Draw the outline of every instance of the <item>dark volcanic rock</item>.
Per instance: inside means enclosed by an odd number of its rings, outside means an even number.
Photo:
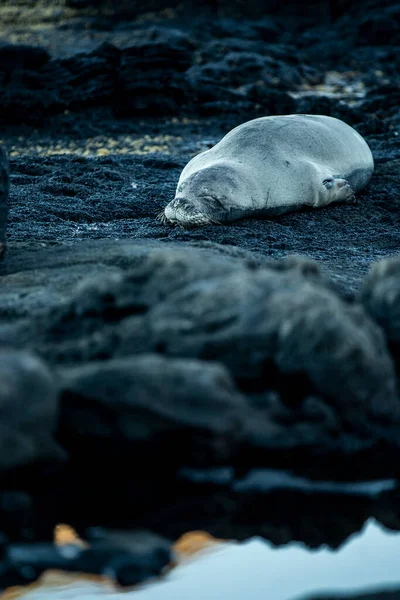
[[[377,263],[373,265],[364,283],[361,293],[361,299],[371,316],[382,328],[387,338],[388,342],[396,360],[398,368],[400,368],[400,257],[394,257]]]
[[[400,6],[396,4],[392,6],[381,8],[375,11],[369,11],[361,18],[357,28],[357,42],[360,44],[381,46],[380,45],[400,45]]]
[[[181,243],[170,243],[168,257],[163,258],[165,243],[149,239],[126,240],[87,240],[75,245],[62,245],[54,248],[33,250],[28,245],[28,252],[24,247],[17,251],[9,253],[3,263],[2,286],[0,290],[0,316],[2,325],[7,329],[19,319],[30,318],[34,313],[40,319],[39,312],[51,310],[51,321],[61,328],[63,319],[67,325],[67,337],[86,335],[80,327],[83,323],[79,315],[84,315],[87,308],[97,327],[104,325],[102,311],[112,299],[107,300],[108,275],[115,291],[127,283],[122,276],[125,271],[139,266],[145,261],[150,260],[154,267],[152,271],[145,267],[142,278],[138,272],[138,282],[133,278],[128,286],[133,293],[126,295],[122,309],[123,314],[131,312],[137,305],[139,312],[153,304],[176,286],[178,288],[196,277],[196,272],[187,267],[187,261],[180,259],[182,248]],[[203,243],[196,249],[183,242],[186,254],[204,257],[199,272],[205,276],[227,272],[235,266],[236,261],[244,260],[250,265],[256,266],[268,262],[265,257],[233,246]],[[161,281],[165,282],[165,290],[157,281],[157,272],[167,275]],[[79,300],[75,304],[76,286],[82,281],[81,293],[77,292]],[[72,311],[68,310],[70,301],[73,305]],[[60,337],[58,343],[63,343]]]
[[[394,83],[384,86],[376,87],[369,91],[364,102],[362,104],[362,109],[370,113],[378,113],[387,117],[391,113],[389,112],[395,113],[400,101],[400,85],[393,82]]]
[[[109,43],[104,43],[90,52],[77,53],[68,58],[51,58],[44,48],[13,45],[3,45],[0,49],[0,57],[4,55],[5,59],[0,65],[0,81],[3,87],[0,96],[1,119],[5,122],[40,124],[52,115],[67,110],[78,111],[90,106],[112,106],[118,115],[180,114],[181,110],[203,114],[240,112],[254,115],[255,110],[265,110],[268,114],[289,112],[291,106],[287,96],[285,102],[270,95],[271,89],[280,88],[286,90],[321,81],[321,74],[312,67],[301,62],[294,46],[266,43],[262,37],[268,37],[268,22],[264,31],[260,22],[251,28],[257,40],[249,40],[231,37],[206,43],[196,52],[198,41],[176,28],[151,26],[135,32],[135,43],[121,49]],[[241,87],[257,85],[259,92],[249,94]]]
[[[53,362],[75,363],[147,352],[157,352],[171,356],[223,362],[244,389],[259,391],[284,388],[284,378],[302,376],[306,387],[298,387],[293,404],[301,403],[305,390],[315,391],[333,404],[341,420],[359,426],[370,419],[388,421],[399,420],[399,405],[393,368],[381,330],[369,319],[361,306],[347,303],[336,294],[336,290],[311,262],[293,258],[289,263],[273,263],[267,268],[257,268],[256,263],[225,259],[199,248],[181,252],[164,244],[162,251],[155,249],[146,256],[146,245],[131,244],[132,264],[139,264],[135,269],[85,279],[68,300],[53,308],[35,313],[28,318],[2,327],[0,335],[4,342],[31,347]],[[115,382],[120,375],[116,363]],[[113,395],[120,386],[116,383]]]
[[[4,43],[0,45],[0,71],[4,73],[9,73],[15,70],[31,70],[38,69],[45,65],[50,59],[50,55],[44,48],[18,44],[13,45]]]
[[[74,570],[82,572],[95,573],[108,576],[115,580],[118,584],[125,587],[137,585],[145,581],[159,576],[162,572],[172,561],[173,555],[170,543],[158,536],[151,535],[143,536],[133,534],[129,537],[129,532],[125,532],[120,535],[116,532],[103,530],[105,535],[101,538],[97,528],[97,536],[91,535],[91,547],[79,555],[78,559],[74,561]]]
[[[35,532],[35,515],[34,504],[31,496],[25,492],[18,490],[17,491],[11,490],[0,492],[0,531],[6,535],[8,541],[33,540]],[[0,556],[2,553],[1,542],[0,544]],[[16,474],[13,471],[11,478]]]
[[[171,31],[161,32],[154,28],[149,31],[151,40],[123,49],[119,75],[120,96],[118,110],[122,113],[164,114],[175,113],[186,100],[185,82],[182,73],[188,69],[192,62],[194,45],[190,38],[179,32]]]
[[[48,79],[53,78],[55,83],[54,87],[59,99],[60,107],[73,110],[88,106],[102,104],[108,104],[113,101],[116,91],[120,53],[118,49],[111,45],[105,44],[90,54],[79,54],[69,59],[54,61],[48,65],[49,71],[44,71],[43,76]]]
[[[311,95],[301,98],[299,98],[296,103],[296,110],[292,112],[303,114],[315,114],[331,116],[339,119],[353,126],[361,121],[364,115],[363,113],[352,108],[346,103],[327,96],[317,96]]]
[[[82,53],[68,59],[60,60],[53,59],[43,64],[27,64],[23,63],[13,68],[13,63],[6,63],[2,65],[4,81],[6,84],[0,97],[1,119],[5,121],[36,123],[47,119],[52,113],[62,111],[66,109],[77,109],[95,104],[107,104],[113,96],[116,88],[117,72],[117,67],[119,63],[119,51],[111,46],[105,45],[88,54]]]
[[[71,264],[71,247],[27,255],[8,257],[7,266],[12,272],[2,280],[16,287],[11,299],[30,282],[31,292],[20,297],[20,314],[10,314],[0,329],[2,341],[32,348],[53,363],[71,365],[65,372],[62,416],[58,430],[59,439],[78,468],[101,469],[108,474],[112,464],[133,460],[143,445],[158,471],[160,454],[173,473],[182,462],[182,448],[187,462],[213,464],[230,461],[246,464],[275,464],[293,466],[293,449],[296,449],[296,466],[309,464],[309,456],[317,453],[321,460],[331,454],[335,456],[335,472],[349,468],[350,459],[373,449],[375,460],[366,463],[375,474],[383,458],[374,445],[379,438],[387,449],[396,445],[398,409],[394,372],[380,329],[366,316],[362,306],[346,301],[346,294],[323,274],[315,262],[297,257],[272,261],[233,247],[205,244],[193,247],[144,240],[82,243],[73,247],[75,264]],[[7,291],[0,298],[5,313],[11,297]],[[367,429],[368,437],[363,441],[357,436]],[[107,455],[103,456],[105,439],[109,440]],[[336,457],[344,452],[346,465]],[[242,392],[236,390],[230,378],[234,379]],[[135,460],[135,473],[143,467]],[[321,462],[313,462],[316,471],[321,468]],[[89,266],[93,276],[84,277]]]
[[[399,529],[398,496],[388,500],[340,494],[316,494],[310,481],[301,489],[256,494],[242,488],[255,468],[284,467],[318,479],[399,476],[399,411],[391,353],[399,366],[397,262],[382,263],[373,269],[359,297],[358,288],[371,263],[399,252],[400,186],[398,7],[392,3],[294,2],[185,1],[175,10],[130,21],[132,14],[173,6],[166,1],[102,3],[74,0],[77,12],[42,1],[37,13],[7,0],[9,26],[2,21],[0,47],[0,114],[3,140],[11,156],[9,251],[0,265],[0,340],[21,350],[36,350],[62,378],[61,418],[57,418],[57,385],[38,358],[34,374],[27,376],[14,349],[1,361],[2,399],[4,406],[2,442],[6,445],[0,502],[0,530],[12,539],[49,539],[56,522],[76,522],[83,532],[90,523],[144,526],[173,535],[201,527],[225,537],[261,534],[280,544],[297,538],[313,546],[328,543],[335,547],[371,516]],[[173,196],[180,171],[193,155],[208,148],[239,123],[258,116],[294,112],[321,113],[339,117],[367,136],[376,161],[375,175],[354,206],[333,206],[266,221],[247,219],[221,227],[182,230],[161,225],[155,218]],[[84,561],[99,573],[109,564],[122,582],[127,582],[125,546],[119,555],[100,547]],[[69,454],[61,474],[49,476],[41,462],[57,458],[49,446],[52,435]],[[0,243],[6,212],[6,178],[0,179]],[[215,483],[200,482],[202,474],[220,464],[224,476]],[[195,465],[196,481],[181,477],[184,464]],[[39,467],[39,479],[16,470],[17,465],[30,472],[29,460]],[[294,253],[319,260],[320,268],[310,261],[281,258]],[[10,583],[22,574],[14,565],[8,573]],[[335,278],[336,285],[321,275],[321,269]],[[41,404],[54,400],[53,413]],[[47,14],[44,28],[36,15]]]
[[[5,150],[0,146],[0,260],[5,250],[6,226],[7,225],[8,209],[9,181],[9,170],[8,159]]]
[[[140,552],[144,550],[150,552],[156,550],[162,550],[170,552],[171,546],[170,541],[148,530],[132,529],[118,529],[95,526],[88,528],[85,532],[84,538],[89,544],[104,545],[111,547],[116,547],[133,552]]]
[[[242,40],[238,38],[226,38],[222,40],[215,40],[204,46],[199,53],[198,59],[203,76],[209,78],[219,85],[234,89],[242,85],[262,81],[266,86],[274,88],[295,89],[300,85],[306,83],[317,83],[321,78],[317,71],[308,66],[301,63],[297,56],[296,48],[283,45],[272,45],[259,41]]]
[[[89,573],[107,576],[123,586],[130,586],[139,584],[148,579],[159,576],[162,571],[171,561],[172,556],[170,545],[164,540],[155,536],[147,540],[147,544],[129,544],[113,540],[111,536],[105,536],[104,539],[93,541],[90,547],[84,548],[80,545],[74,544],[59,546],[50,543],[20,544],[10,544],[5,550],[4,559],[0,566],[0,588],[3,589],[11,585],[23,585],[35,580],[46,570],[51,569],[81,573]]]
[[[58,410],[57,386],[54,377],[45,364],[37,357],[27,352],[20,352],[9,349],[0,349],[0,384],[1,433],[0,438],[1,450],[0,473],[36,462],[56,462],[65,456],[52,437],[57,424]]]
[[[393,589],[390,585],[390,589],[386,589],[386,586],[382,585],[380,590],[375,590],[370,592],[366,591],[363,593],[357,594],[348,592],[346,595],[346,599],[351,600],[400,600],[400,589]],[[317,596],[313,596],[308,600],[338,600],[343,598],[343,594],[335,596],[329,595]]]
[[[247,99],[255,103],[255,105],[261,109],[264,116],[277,114],[281,115],[286,114],[291,114],[296,112],[296,102],[290,95],[285,92],[271,89],[262,82],[260,83],[250,84],[242,88],[242,93],[244,93]]]
[[[111,0],[67,0],[67,5],[74,8],[83,9],[88,7],[99,6],[121,17],[129,15],[133,16],[150,11],[160,11],[166,8],[184,11],[191,16],[202,12],[239,18],[256,18],[265,19],[265,15],[274,13],[300,17],[306,15],[312,20],[324,20],[329,22],[332,16],[343,13],[343,3],[339,0],[330,1],[326,0],[308,0],[300,4],[294,1],[287,2],[283,5],[277,0],[251,0],[245,3],[241,0],[209,0],[205,2],[200,2],[196,0],[186,0],[182,2],[177,0],[152,0],[145,5],[137,0],[120,0],[117,4]]]
[[[268,366],[271,362],[283,374],[302,373],[308,377],[317,390],[332,401],[345,421],[360,422],[368,415],[386,420],[398,419],[400,407],[396,390],[393,367],[380,330],[368,318],[361,307],[348,305],[322,286],[316,285],[294,269],[286,273],[264,270],[255,271],[240,269],[215,279],[198,280],[173,293],[148,311],[144,318],[125,322],[121,327],[121,343],[118,349],[119,354],[141,351],[158,350],[169,355],[218,360],[227,365],[237,379],[263,382],[264,387],[268,387],[270,375]]]
[[[280,43],[284,33],[282,24],[273,18],[267,15],[262,15],[264,16],[256,20],[240,20],[230,17],[222,17],[217,19],[203,18],[200,17],[199,21],[194,23],[195,32],[197,37],[201,39],[220,38],[236,38],[239,40],[251,40],[268,42],[270,44],[275,43]]]
[[[168,359],[155,355],[142,355],[96,363],[63,371],[62,390],[63,414],[60,426],[62,436],[68,447],[68,437],[74,443],[78,436],[92,442],[132,446],[131,453],[135,457],[134,445],[148,445],[155,456],[157,451],[165,465],[182,460],[188,464],[217,464],[231,458],[242,436],[248,408],[244,399],[236,389],[226,369],[221,365],[191,360]]]

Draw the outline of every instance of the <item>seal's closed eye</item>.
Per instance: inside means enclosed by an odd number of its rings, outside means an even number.
[[[328,178],[327,178],[323,181],[323,185],[327,188],[325,189],[331,189],[333,185],[334,182],[334,178],[332,177]]]

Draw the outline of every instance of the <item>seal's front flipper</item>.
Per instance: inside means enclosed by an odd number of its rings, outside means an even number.
[[[356,201],[355,193],[350,185],[347,180],[339,178],[330,177],[323,180],[323,185],[327,191],[328,190],[330,198],[330,202],[338,202],[355,203]]]

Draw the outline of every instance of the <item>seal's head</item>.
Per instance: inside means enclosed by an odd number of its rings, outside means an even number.
[[[355,203],[356,199],[353,189],[347,180],[340,178],[328,177],[323,180],[323,188],[322,205],[326,205],[335,202]]]
[[[199,170],[185,177],[179,182],[175,197],[166,207],[159,216],[160,220],[164,223],[176,224],[186,228],[202,226],[209,224],[218,224],[232,220],[232,212],[235,207],[235,199],[238,195],[238,187],[240,183],[237,173],[231,167],[224,165],[213,165]]]

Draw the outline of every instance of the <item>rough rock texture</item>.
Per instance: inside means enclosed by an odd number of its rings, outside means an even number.
[[[135,242],[80,243],[71,268],[69,247],[35,253],[21,266],[17,254],[7,259],[5,266],[12,272],[2,278],[8,284],[0,297],[3,319],[0,329],[0,340],[8,345],[33,349],[53,365],[70,365],[63,393],[63,413],[58,430],[64,446],[76,457],[89,439],[101,446],[103,437],[110,438],[119,457],[126,444],[130,445],[128,456],[135,456],[134,445],[144,441],[152,456],[162,454],[170,468],[179,466],[173,439],[176,426],[182,433],[181,449],[191,439],[184,456],[189,465],[201,460],[209,464],[230,461],[244,465],[271,463],[271,457],[287,467],[291,448],[304,449],[297,454],[296,467],[309,473],[318,471],[320,463],[310,464],[309,456],[328,456],[330,451],[343,457],[335,460],[335,472],[349,472],[348,452],[373,451],[377,442],[397,453],[399,399],[393,365],[381,330],[367,315],[361,306],[348,299],[341,286],[331,281],[312,261],[297,257],[275,261],[228,246],[201,245],[197,248],[143,240]],[[380,453],[375,449],[376,457],[357,473],[375,472]],[[385,474],[393,473],[393,461],[386,461]],[[94,461],[97,450],[87,458],[89,466]],[[89,266],[93,275],[84,277]],[[214,424],[215,406],[219,416]]]
[[[148,354],[101,362],[94,362],[89,365],[63,371],[62,394],[63,409],[62,426],[63,435],[74,445],[79,437],[84,442],[105,443],[128,448],[133,457],[136,452],[149,452],[158,462],[161,455],[165,464],[179,464],[182,460],[187,464],[213,465],[232,460],[243,435],[247,418],[248,408],[245,400],[236,389],[227,371],[221,365],[191,360],[174,360]]]
[[[394,256],[393,258],[378,262],[373,265],[363,285],[361,292],[361,300],[372,317],[382,328],[387,338],[389,345],[399,368],[400,350],[400,258]]]
[[[146,262],[142,279],[138,269],[138,281],[132,280],[131,290],[140,294],[140,299],[131,298],[132,302],[149,307],[170,291],[183,286],[199,276],[207,277],[210,273],[223,274],[239,266],[241,261],[251,266],[270,264],[277,268],[285,268],[279,261],[273,263],[263,256],[233,246],[201,243],[196,248],[186,243],[171,242],[167,245],[160,241],[148,239],[131,240],[127,239],[117,241],[111,240],[84,241],[76,245],[60,245],[49,252],[47,248],[23,245],[8,255],[1,265],[3,269],[2,276],[3,287],[0,293],[1,320],[6,332],[23,317],[40,316],[41,311],[51,310],[53,320],[61,317],[75,296],[82,298],[85,304],[101,300],[102,284],[107,288],[108,280],[118,289],[123,288],[125,271],[137,267]],[[186,257],[179,261],[181,254],[197,259],[197,271],[191,268]],[[82,323],[78,315],[79,329],[68,332],[78,336]],[[168,253],[164,255],[164,248],[168,248]],[[78,311],[85,310],[84,304]],[[101,315],[98,324],[102,326]],[[72,261],[71,250],[74,257]]]
[[[0,66],[0,78],[5,88],[0,96],[1,118],[3,122],[38,124],[49,119],[50,115],[69,110],[81,110],[88,106],[110,105],[117,115],[157,115],[187,113],[210,114],[232,110],[236,113],[246,111],[291,112],[296,104],[285,93],[275,93],[268,88],[295,89],[302,84],[320,82],[321,77],[314,68],[302,65],[296,57],[294,47],[284,47],[277,52],[263,41],[242,43],[234,38],[205,45],[195,59],[195,42],[182,32],[172,29],[154,28],[142,36],[138,35],[136,45],[120,48],[111,44],[102,44],[91,52],[76,54],[67,58],[51,59],[44,49],[20,45],[0,46],[0,54],[4,59]]]
[[[369,418],[398,421],[399,405],[393,368],[381,331],[368,318],[361,307],[352,305],[340,299],[325,285],[324,279],[303,260],[293,261],[287,270],[272,268],[258,269],[253,266],[214,257],[209,261],[201,251],[192,250],[185,252],[163,245],[163,249],[151,252],[135,270],[92,277],[80,284],[72,298],[53,309],[43,310],[11,326],[9,322],[0,329],[0,340],[17,346],[30,347],[52,362],[71,363],[148,352],[157,352],[171,356],[217,361],[224,363],[244,388],[274,389],[279,381],[278,375],[302,375],[312,388],[333,402],[343,421],[354,424]],[[299,404],[302,399],[301,393],[292,402]],[[135,253],[135,244],[131,244],[131,252]]]
[[[45,36],[41,30],[29,31],[23,14],[10,10],[10,22],[13,18],[21,27],[17,35],[10,36],[6,27],[2,30],[4,40],[0,48],[0,78],[4,88],[0,96],[1,118],[4,122],[37,124],[48,121],[52,114],[98,106],[111,106],[116,115],[158,114],[189,115],[231,114],[247,115],[304,112],[304,98],[299,98],[297,109],[292,97],[283,91],[304,90],[323,82],[325,69],[336,70],[339,55],[347,69],[367,71],[373,61],[376,65],[376,71],[363,75],[369,87],[378,85],[389,75],[395,78],[397,59],[391,48],[399,43],[398,32],[399,9],[397,5],[382,7],[373,3],[366,15],[357,2],[348,10],[339,2],[318,3],[313,1],[294,11],[294,4],[286,9],[285,19],[275,11],[280,3],[257,3],[257,12],[247,3],[229,3],[229,17],[222,3],[210,3],[202,7],[191,1],[173,11],[168,19],[135,20],[136,10],[121,3],[105,4],[97,10],[90,9],[82,2],[72,14],[61,2],[53,11],[39,6],[33,18],[40,19],[41,9],[51,27]],[[327,114],[339,114],[350,123],[360,121],[359,107],[342,106],[338,100],[333,98]],[[247,14],[247,21],[232,19],[244,10]],[[375,113],[365,103],[361,110],[370,112],[373,122]],[[371,44],[380,49],[372,56]],[[56,50],[56,56],[51,55],[50,50]]]
[[[43,57],[38,50],[38,62],[29,61],[31,56],[37,50],[30,47],[13,46],[0,49],[0,54],[17,55],[16,59],[5,60],[2,64],[0,70],[4,88],[1,97],[1,117],[3,121],[27,122],[38,123],[53,113],[62,111],[68,108],[74,109],[78,105],[82,107],[90,105],[98,101],[107,103],[116,91],[116,75],[115,64],[119,64],[119,53],[117,49],[109,46],[101,46],[95,53],[87,55],[81,54],[64,60],[54,61],[43,52]]]
[[[213,10],[221,14],[233,15],[240,18],[244,15],[248,17],[261,17],[268,13],[288,13],[296,15],[306,14],[310,10],[317,11],[316,17],[324,16],[329,19],[331,12],[339,13],[344,10],[342,0],[338,0],[318,2],[314,0],[308,0],[300,5],[293,1],[287,2],[283,8],[277,0],[265,0],[259,1],[253,0],[245,4],[239,0],[211,0],[201,3],[191,0],[180,2],[173,0],[152,0],[144,7],[139,1],[124,0],[114,3],[109,0],[67,0],[67,5],[77,8],[84,8],[93,6],[100,7],[104,10],[114,9],[117,3],[117,10],[126,15],[135,15],[149,11],[158,11],[167,8],[179,7],[190,14],[203,10],[209,12]]]
[[[386,590],[384,584],[381,588],[381,591],[377,591],[368,593],[358,594],[347,594],[346,597],[350,600],[398,600],[400,597],[400,589],[388,589]],[[330,600],[334,600],[339,598],[342,596],[332,596],[324,595],[323,597],[319,597],[313,596],[312,600]]]
[[[58,414],[58,391],[55,379],[51,372],[43,362],[34,355],[27,352],[20,352],[5,348],[0,348],[0,378],[1,382],[0,393],[1,428],[0,442],[1,450],[0,469],[1,473],[39,461],[46,462],[53,462],[63,458],[64,454],[55,442],[53,436],[57,424]]]
[[[361,308],[346,305],[322,287],[310,282],[294,268],[285,273],[263,270],[257,272],[240,270],[221,277],[203,280],[194,276],[193,283],[172,294],[149,311],[143,320],[134,319],[121,325],[122,342],[117,352],[124,355],[131,352],[155,349],[172,356],[188,356],[205,359],[216,359],[226,364],[237,379],[247,381],[243,384],[270,387],[269,361],[283,374],[301,374],[308,378],[318,391],[336,404],[342,418],[354,424],[365,410],[377,419],[386,412],[386,420],[397,419],[399,404],[391,361],[387,353],[381,332],[367,318]],[[190,266],[197,273],[197,264],[192,260]]]
[[[121,536],[115,532],[98,529],[90,535],[90,545],[72,542],[67,545],[57,545],[50,543],[16,543],[3,546],[2,571],[0,581],[1,589],[15,585],[25,585],[38,579],[47,569],[79,573],[89,573],[107,577],[120,586],[124,587],[137,585],[160,575],[163,569],[171,562],[172,554],[168,541],[154,535],[130,535]]]
[[[179,31],[175,32],[173,30],[167,33],[154,29],[150,39],[129,48],[125,48],[122,53],[120,67],[118,76],[120,101],[119,113],[138,114],[176,114],[187,101],[186,83],[182,74],[191,66],[194,45],[190,38]]]

